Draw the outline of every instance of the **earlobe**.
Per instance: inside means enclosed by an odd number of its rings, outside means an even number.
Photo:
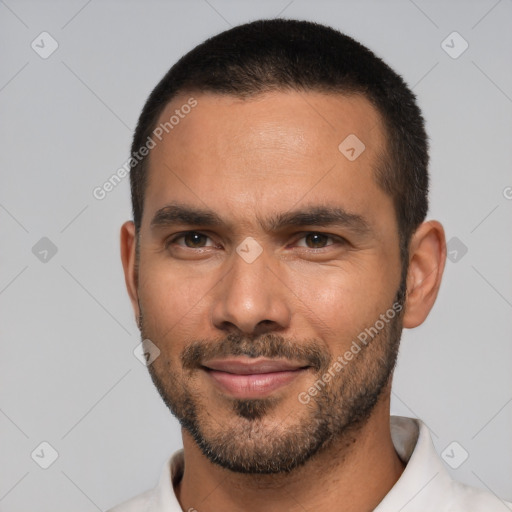
[[[407,286],[406,305],[403,320],[403,326],[407,328],[417,327],[426,319],[435,302],[440,287],[446,259],[446,244],[444,230],[441,224],[436,221],[427,221],[420,225],[411,239],[409,255],[409,265],[407,277]]]
[[[121,257],[124,273],[126,286],[136,318],[137,324],[139,323],[139,319],[140,313],[137,288],[138,274],[138,270],[136,264],[136,236],[134,223],[131,221],[127,221],[122,225],[120,235],[120,241]]]

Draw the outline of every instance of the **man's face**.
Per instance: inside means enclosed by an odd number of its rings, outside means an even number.
[[[355,431],[369,418],[376,402],[387,392],[399,342],[401,319],[388,314],[402,286],[397,225],[392,200],[375,183],[374,171],[385,144],[381,119],[366,98],[316,93],[276,92],[245,100],[213,94],[194,95],[198,105],[151,150],[140,237],[138,292],[142,336],[152,341],[162,353],[150,366],[151,376],[164,400],[210,460],[237,472],[268,473],[292,470],[339,437]],[[167,106],[159,121],[164,122],[189,99],[184,94]],[[337,146],[353,134],[366,146],[363,152],[353,159],[362,146]],[[356,340],[360,350],[349,360],[344,356]],[[365,344],[358,341],[369,328],[375,337]],[[333,364],[343,358],[342,369]],[[321,377],[331,370],[331,378]]]

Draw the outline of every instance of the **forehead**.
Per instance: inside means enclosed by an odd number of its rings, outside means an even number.
[[[320,92],[278,91],[258,94],[247,99],[243,99],[231,95],[182,93],[166,105],[156,125],[164,127],[167,121],[168,130],[162,133],[164,146],[187,144],[202,145],[206,142],[211,148],[235,150],[238,143],[240,152],[248,142],[266,146],[280,148],[286,143],[288,150],[295,150],[305,156],[318,156],[318,149],[337,149],[339,143],[349,135],[357,135],[369,150],[367,156],[384,145],[384,135],[383,124],[380,115],[367,98],[359,94],[346,95]],[[193,108],[188,107],[192,98],[198,104]],[[207,142],[201,139],[207,132],[211,136]],[[169,126],[169,119],[174,126]]]
[[[345,207],[364,209],[378,199],[384,207],[391,207],[391,200],[376,186],[374,172],[385,149],[385,135],[380,115],[365,97],[358,95],[345,95],[314,92],[271,92],[244,99],[228,95],[183,93],[166,106],[156,125],[164,128],[149,156],[149,174],[145,200],[144,217],[174,199],[212,208],[244,212],[284,210],[300,202],[316,204],[320,201],[331,205],[341,201]],[[197,102],[193,108],[183,107]]]

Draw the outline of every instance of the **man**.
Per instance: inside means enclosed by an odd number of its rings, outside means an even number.
[[[236,27],[204,42],[182,58],[154,89],[142,111],[133,140],[131,182],[134,221],[123,224],[121,235],[122,258],[127,287],[142,336],[151,377],[162,398],[182,425],[184,449],[174,454],[164,468],[158,487],[116,507],[112,511],[269,511],[322,510],[359,511],[500,511],[505,504],[493,495],[452,481],[434,450],[426,426],[419,420],[390,416],[391,383],[402,327],[413,328],[423,323],[437,297],[447,252],[443,228],[437,221],[427,221],[428,151],[423,119],[412,94],[399,76],[362,45],[330,28],[303,21],[267,20]]]

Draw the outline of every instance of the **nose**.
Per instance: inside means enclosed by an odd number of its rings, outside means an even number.
[[[265,250],[255,261],[247,262],[237,253],[233,253],[231,267],[222,280],[215,288],[215,297],[213,306],[212,319],[214,325],[218,330],[229,331],[238,330],[249,336],[257,336],[286,329],[289,325],[291,316],[286,286],[278,277],[278,269],[272,269],[271,256],[267,257]]]

